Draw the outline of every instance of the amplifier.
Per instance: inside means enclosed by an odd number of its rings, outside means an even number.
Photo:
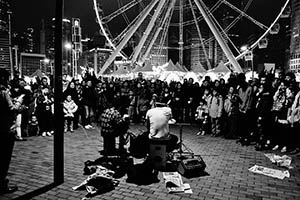
[[[197,175],[203,173],[206,167],[206,165],[202,158],[199,156],[195,158],[189,158],[181,161],[178,166],[177,170],[181,175],[186,176],[190,176]]]

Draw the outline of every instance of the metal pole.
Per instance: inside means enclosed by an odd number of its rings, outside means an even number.
[[[18,46],[16,45],[14,46],[15,54],[15,64],[16,68],[17,68],[19,64],[18,63]]]
[[[240,72],[238,73],[244,72],[235,58],[229,47],[225,41],[224,43],[224,39],[214,23],[205,9],[204,4],[202,1],[203,0],[194,0],[197,6],[205,20],[220,46],[224,52],[229,61],[232,65],[235,71]]]
[[[64,136],[63,131],[64,121],[63,117],[62,94],[62,30],[63,10],[64,0],[56,0],[56,4],[55,27],[55,59],[54,82],[54,125],[55,123],[54,131],[55,129],[54,136],[54,183],[59,184],[64,182]]]
[[[138,28],[149,14],[150,12],[156,4],[157,4],[158,0],[155,0],[151,2],[146,9],[146,10],[141,17],[129,30],[124,38],[117,47],[107,60],[101,69],[98,75],[100,75],[104,73],[105,71],[113,61],[127,43],[132,36]]]
[[[12,48],[11,33],[11,16],[12,12],[10,11],[6,12],[8,13],[9,27],[9,49],[10,59],[10,63],[11,79],[15,78],[14,77],[14,72],[13,63],[12,52]]]
[[[180,3],[179,10],[179,64],[182,65],[183,65],[183,44],[184,46],[183,37],[183,0],[179,0],[179,5]]]
[[[97,64],[98,58],[97,60],[98,55],[97,57],[98,50],[99,49],[95,48],[94,53],[94,73],[97,74],[98,72],[97,68],[98,62]]]

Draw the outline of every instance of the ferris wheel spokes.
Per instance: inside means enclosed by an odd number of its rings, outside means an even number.
[[[230,7],[232,9],[239,13],[243,16],[248,19],[261,28],[265,30],[269,29],[268,28],[268,27],[256,20],[244,12],[239,9],[235,6],[230,3],[226,0],[223,0],[223,3]]]
[[[150,52],[159,34],[163,28],[166,23],[168,19],[168,18],[172,17],[170,15],[175,5],[176,1],[177,0],[171,0],[171,1],[170,5],[169,5],[167,10],[162,21],[161,20],[161,24],[159,24],[159,26],[154,35],[143,56],[141,60],[141,63],[144,63]]]
[[[142,1],[143,0],[135,0],[131,1],[127,4],[126,4],[120,8],[108,15],[102,18],[103,23],[107,23],[114,19],[114,18],[128,10]]]
[[[207,8],[202,0],[194,0],[197,6],[204,18],[207,24],[214,35],[216,39],[226,56],[233,67],[235,71],[239,72],[243,72],[242,68],[241,67],[235,58],[230,49],[224,40],[221,34],[218,30],[216,26],[212,21],[212,20],[208,14],[207,12]]]
[[[212,13],[217,10],[222,3],[223,0],[217,0],[219,1],[215,4],[214,5],[210,10],[211,13],[212,11]],[[194,24],[194,19],[190,20],[188,20],[184,22],[183,21],[183,26],[188,26]],[[197,16],[197,22],[201,22],[199,21],[203,20],[203,16],[201,14],[198,18]],[[178,27],[179,25],[179,23],[170,23],[170,26],[174,26]]]
[[[100,71],[99,74],[103,74],[109,66],[114,60],[119,53],[120,53],[123,48],[139,27],[151,11],[152,10],[159,0],[153,0],[142,12],[141,18],[139,18],[135,24],[129,29],[126,35],[113,52],[106,61]]]
[[[266,37],[266,36],[270,31],[275,24],[284,12],[288,5],[290,0],[286,0],[285,4],[284,5],[281,9],[281,10],[278,15],[267,30],[261,35],[257,41],[253,43],[250,47],[234,58],[237,60],[241,59],[242,58],[250,51],[256,47],[259,43],[259,41]],[[226,66],[230,64],[229,62],[226,62],[225,65]]]
[[[175,4],[171,10],[169,17],[166,22],[164,26],[163,25],[163,30],[164,30],[161,38],[159,44],[158,51],[158,55],[161,55],[162,51],[162,49],[163,49],[165,45],[164,44],[166,40],[168,32],[168,28],[170,24],[174,10]]]
[[[143,35],[134,51],[131,62],[134,63],[137,61],[137,58],[141,51],[147,38],[149,35],[151,30],[153,29],[155,22],[157,19],[166,1],[167,0],[160,0],[160,1],[156,9],[155,10],[154,14],[151,19]]]
[[[203,39],[199,25],[197,22],[197,21],[194,9],[192,3],[192,2],[193,1],[189,0],[189,3],[190,7],[193,17],[196,27],[200,42],[202,48],[204,53],[205,58],[207,63],[208,69],[211,69],[211,66],[207,53],[203,40]]]
[[[226,41],[226,44],[228,40],[230,43],[239,55],[240,53],[239,51],[228,35],[216,19],[211,13],[210,14],[208,10],[208,13],[216,25],[220,30],[221,36],[225,36],[223,38],[225,43]]]

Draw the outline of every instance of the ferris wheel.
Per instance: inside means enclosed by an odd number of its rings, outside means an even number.
[[[98,74],[103,74],[114,61],[119,56],[133,64],[141,65],[152,56],[163,56],[168,57],[168,51],[177,52],[179,65],[183,65],[186,51],[193,51],[197,50],[197,54],[201,54],[201,59],[208,69],[212,68],[213,58],[220,52],[219,58],[233,71],[242,72],[238,60],[243,58],[256,47],[264,48],[268,42],[267,38],[269,34],[277,34],[280,28],[278,21],[288,10],[289,0],[278,0],[269,2],[277,5],[272,5],[272,13],[263,9],[268,9],[268,5],[261,7],[259,12],[254,12],[260,4],[261,0],[162,0],[93,0],[93,4],[98,24],[102,35],[106,38],[107,44],[112,50],[112,53],[106,61]],[[124,52],[129,45],[133,48],[131,52]],[[240,48],[243,44],[244,49]]]

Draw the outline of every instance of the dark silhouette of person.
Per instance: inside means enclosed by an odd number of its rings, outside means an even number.
[[[0,194],[10,193],[16,191],[18,188],[15,186],[9,186],[7,177],[9,166],[11,160],[14,144],[15,139],[13,131],[11,128],[14,122],[15,114],[20,108],[23,101],[24,94],[20,96],[13,102],[13,101],[10,95],[8,87],[9,73],[6,69],[0,68],[0,111],[1,109],[0,116],[1,125],[0,128],[0,158],[1,162],[0,167]]]

